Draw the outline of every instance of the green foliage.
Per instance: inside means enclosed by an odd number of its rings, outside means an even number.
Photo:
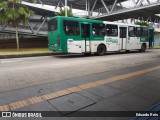
[[[29,17],[32,13],[33,15],[33,11],[28,9],[26,6],[21,4],[22,0],[7,0],[0,3],[0,22],[7,23],[11,23],[14,28],[15,26],[16,30],[15,29],[16,33],[16,36],[17,50],[19,50],[19,45],[18,30],[18,26],[20,21],[25,22],[23,23],[27,23],[29,21]],[[27,0],[29,1],[31,0]]]
[[[28,2],[32,3],[36,0],[23,0],[27,2]]]
[[[150,25],[146,22],[137,22],[134,24],[138,25],[143,26],[148,26]]]
[[[22,22],[27,23],[29,19],[29,16],[34,13],[32,10],[30,10],[25,6],[21,4],[21,0],[7,0],[5,1],[0,3],[0,21],[5,23],[9,23],[11,22],[14,27],[17,27],[19,22],[20,21],[24,21]]]
[[[30,54],[38,54],[49,53],[53,53],[53,51],[49,51],[49,49],[47,48],[21,48],[18,52],[17,50],[13,48],[9,48],[5,49],[0,48],[0,56],[3,55],[17,55],[24,54],[22,55],[27,54],[25,55]]]
[[[160,49],[160,46],[155,46],[152,48],[159,49]]]
[[[68,8],[70,9],[65,8],[61,8],[58,10],[60,11],[55,14],[58,16],[65,16],[65,9],[67,9],[67,16],[69,17],[73,17],[72,9]]]

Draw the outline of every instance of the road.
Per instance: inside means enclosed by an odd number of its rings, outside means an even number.
[[[86,75],[97,74],[101,72],[117,69],[125,68],[150,62],[159,60],[160,56],[160,49],[155,49],[151,50],[148,50],[144,53],[134,52],[121,54],[115,53],[109,53],[103,56],[96,56],[90,55],[92,56],[74,55],[56,55],[50,56],[36,57],[20,58],[4,59],[0,59],[0,92],[10,91],[13,90],[27,87],[32,86],[39,85],[56,81],[72,78],[79,76],[83,76],[82,77]]]

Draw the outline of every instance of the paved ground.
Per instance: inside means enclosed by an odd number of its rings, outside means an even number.
[[[88,75],[98,73],[115,69],[124,68],[134,66],[139,64],[143,64],[147,62],[151,62],[159,59],[160,55],[160,49],[156,49],[158,50],[150,50],[144,53],[135,52],[127,54],[107,54],[104,56],[94,56],[72,55],[57,55],[45,57],[33,57],[27,58],[5,59],[1,59],[0,62],[0,91],[2,92],[31,86],[38,85],[55,81],[57,81],[75,77],[80,76]]]
[[[143,111],[149,108],[153,105],[157,104],[158,107],[160,100],[160,94],[159,96],[160,88],[160,59],[160,50],[150,50],[145,53],[138,53],[136,52],[128,54],[111,54],[104,56],[96,57],[98,56],[90,56],[84,57],[79,55],[65,56],[67,55],[45,57],[13,59],[6,59],[1,60],[0,67],[0,92],[0,109],[4,108],[3,105],[6,105],[9,110],[24,110],[57,111],[62,117],[74,111]],[[41,97],[36,100],[31,101],[32,105],[31,106],[29,103],[18,106],[27,99],[28,100],[35,99],[36,96]],[[121,118],[101,118],[102,119],[130,119],[129,117]],[[85,119],[83,118],[75,118],[73,117],[69,118],[65,117],[66,120],[71,119]],[[58,94],[55,92],[63,90],[65,91],[60,92]],[[68,115],[73,115],[77,113],[75,112]],[[100,119],[98,118],[87,118],[90,119]],[[54,118],[57,119],[63,119],[61,118]],[[55,93],[56,93],[57,97],[55,97]],[[67,113],[62,111],[68,111]],[[51,117],[46,119],[52,119]],[[15,107],[15,102],[17,102]],[[48,95],[47,97],[44,95]]]

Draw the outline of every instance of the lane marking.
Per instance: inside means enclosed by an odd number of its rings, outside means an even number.
[[[160,69],[160,66],[155,66],[157,67],[154,67],[138,71],[129,73],[116,76],[106,79],[93,82],[91,82],[77,86],[65,89],[51,93],[39,96],[33,97],[26,99],[18,101],[3,105],[0,106],[0,111],[8,111],[15,110],[19,108],[21,108],[38,103],[52,99],[53,99],[66,95],[70,94],[84,90],[98,86],[102,85],[115,81],[121,80],[135,76],[137,76],[143,74]]]
[[[7,63],[13,63],[22,61],[24,60],[19,60],[9,61],[5,60],[7,61],[1,61],[2,64]]]

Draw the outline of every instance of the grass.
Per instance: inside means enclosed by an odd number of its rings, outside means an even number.
[[[155,46],[152,48],[159,49],[160,49],[160,46]]]
[[[20,48],[19,52],[18,50],[17,52],[16,48],[14,49],[15,48],[11,49],[0,49],[0,55],[13,55],[28,54],[36,54],[49,53],[53,53],[53,52],[48,50],[48,48]]]

